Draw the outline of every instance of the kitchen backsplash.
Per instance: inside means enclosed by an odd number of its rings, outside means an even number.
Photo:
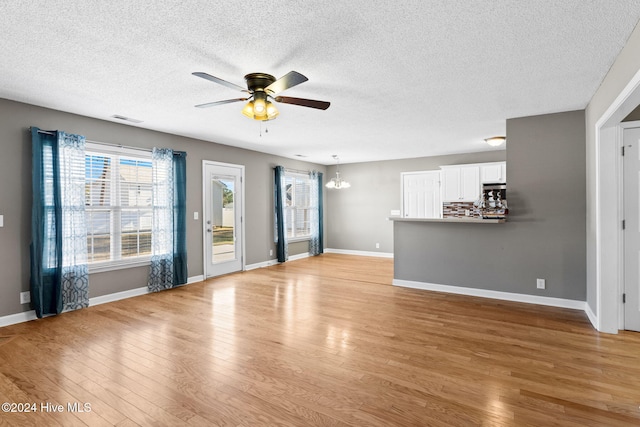
[[[443,202],[443,218],[452,217],[464,217],[467,210],[469,211],[469,217],[475,217],[480,218],[481,216],[480,209],[474,206],[473,202]]]

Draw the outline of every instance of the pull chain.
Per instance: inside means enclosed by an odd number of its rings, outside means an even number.
[[[267,121],[265,120],[261,121],[260,122],[260,127],[259,136],[262,137],[262,123]],[[266,122],[265,125],[265,134],[269,132],[268,129]]]

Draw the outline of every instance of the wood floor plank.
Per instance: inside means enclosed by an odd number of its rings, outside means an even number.
[[[596,332],[582,311],[392,287],[393,259],[326,254],[265,268],[232,274],[166,291],[115,302],[0,329],[0,400],[11,402],[89,402],[93,410],[90,414],[0,413],[0,425],[92,425],[291,426],[411,426],[613,426],[640,425],[640,333],[623,332],[614,336]]]

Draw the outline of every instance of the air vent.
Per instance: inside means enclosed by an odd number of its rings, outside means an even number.
[[[110,117],[120,120],[125,121],[127,121],[133,123],[141,123],[144,121],[127,117],[120,115],[114,115]]]

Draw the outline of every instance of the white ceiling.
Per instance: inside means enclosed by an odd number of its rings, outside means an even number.
[[[345,163],[490,150],[481,139],[505,133],[505,120],[511,118],[585,108],[640,18],[640,0],[443,0],[388,2],[365,0],[337,1],[195,1],[3,0],[0,4],[0,97],[111,121],[115,114],[144,121],[136,126],[294,158],[299,153],[314,163],[333,164],[333,153]],[[278,103],[280,117],[268,123],[268,132],[260,136],[260,123],[240,115],[243,102],[203,109],[193,108],[197,104],[242,96],[240,92],[190,75],[199,70],[243,86],[245,73],[264,72],[280,77],[293,69],[305,75],[309,81],[286,91],[282,95],[331,101],[331,107],[325,111]]]

